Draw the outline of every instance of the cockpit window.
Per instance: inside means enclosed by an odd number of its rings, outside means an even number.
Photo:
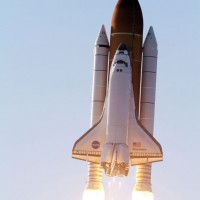
[[[124,64],[126,68],[127,66],[128,68],[128,63],[127,63],[122,60],[119,60],[113,64],[115,65],[116,63],[119,64]]]

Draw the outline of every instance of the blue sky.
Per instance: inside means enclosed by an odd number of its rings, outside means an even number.
[[[74,141],[78,138],[89,128],[92,79],[93,53],[93,45],[100,28],[104,23],[109,36],[111,18],[116,0],[104,1],[95,1],[89,0],[85,1],[51,0],[9,0],[0,2],[0,139],[0,199],[11,200],[80,200],[87,176],[87,163],[71,159],[71,151]],[[155,135],[162,145],[164,153],[164,162],[153,164],[153,189],[157,200],[167,200],[171,199],[182,200],[194,199],[198,198],[200,172],[199,168],[200,164],[199,152],[200,130],[199,116],[200,110],[199,104],[200,100],[200,63],[199,58],[200,36],[200,4],[198,0],[188,1],[180,0],[174,1],[154,0],[148,1],[140,0],[144,18],[144,35],[152,24],[153,25],[159,47],[156,106]],[[123,199],[131,200],[131,191],[135,180],[135,169],[133,168],[130,175],[127,179],[122,179]],[[106,188],[113,179],[106,179],[104,183]]]

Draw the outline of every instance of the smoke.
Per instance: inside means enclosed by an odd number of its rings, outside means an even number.
[[[120,200],[124,199],[127,200],[131,200],[131,192],[133,188],[131,183],[126,181],[126,179],[119,178],[114,177],[116,178],[109,178],[109,181],[106,182],[105,192],[104,194],[104,190],[94,190],[88,189],[84,190],[83,197],[83,199],[81,200]],[[135,191],[135,189],[132,193],[132,200],[154,200],[154,195],[152,192],[144,191]]]
[[[116,200],[117,193],[115,192],[118,191],[119,191],[120,187],[118,182],[117,181],[115,176],[113,179],[112,177],[112,180],[108,182],[108,191],[106,197],[107,197],[106,200],[108,199],[109,200]]]
[[[88,190],[84,190],[83,196],[83,200],[95,200],[93,199],[98,200],[103,200],[105,199],[105,195],[103,190],[90,190],[86,189]]]
[[[116,177],[107,179],[108,181],[105,182],[105,200],[123,200],[123,199],[127,200],[131,200],[131,198],[132,184],[128,183],[126,178]]]
[[[132,196],[132,200],[154,200],[154,194],[152,192],[144,191],[133,191]]]

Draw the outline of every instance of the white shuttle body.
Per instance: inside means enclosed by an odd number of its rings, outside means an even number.
[[[138,120],[136,113],[136,110],[132,78],[132,68],[130,62],[129,54],[125,44],[120,44],[113,59],[110,71],[108,87],[107,90],[102,114],[99,121],[91,128],[78,140],[76,142],[73,148],[72,157],[78,159],[94,163],[99,163],[104,170],[107,176],[127,176],[129,171],[130,166],[161,161],[163,156],[161,146],[152,135],[152,134],[145,129]]]

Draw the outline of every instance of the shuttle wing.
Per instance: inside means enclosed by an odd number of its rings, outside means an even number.
[[[102,148],[105,142],[106,136],[106,110],[104,107],[104,110],[100,119],[97,123],[84,134],[81,138],[77,140],[73,148],[72,155],[72,157],[77,159],[84,160],[89,162],[100,163],[100,160]]]
[[[135,165],[149,163],[161,161],[163,159],[163,155],[161,146],[158,142],[152,135],[152,134],[147,131],[142,125],[139,121],[136,116],[135,110],[131,110],[133,111],[130,111],[129,124],[129,132],[128,136],[129,148],[131,165]],[[135,108],[135,103],[133,94],[132,93],[131,102],[131,108]]]

